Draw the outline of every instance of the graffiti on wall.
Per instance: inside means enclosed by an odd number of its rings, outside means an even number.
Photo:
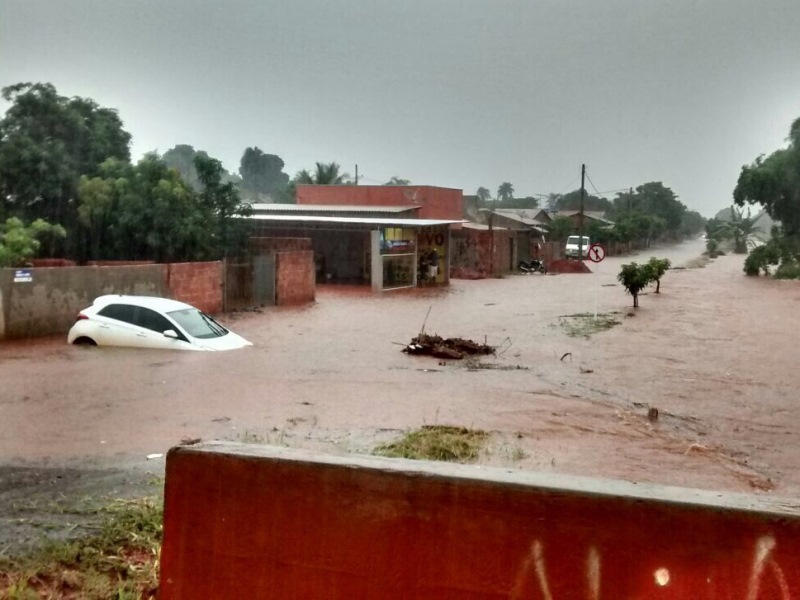
[[[777,545],[773,536],[764,536],[756,540],[750,562],[744,566],[747,571],[747,586],[736,596],[725,596],[738,600],[791,600],[792,596],[784,571],[772,554]],[[541,600],[552,600],[556,597],[554,584],[548,575],[544,545],[538,539],[533,542],[518,571],[508,600],[522,600],[530,597],[525,590],[536,589]],[[586,600],[601,600],[602,574],[601,555],[597,548],[593,546],[587,550],[582,585],[577,579],[570,582],[569,598],[579,598],[575,594],[576,588],[584,587]],[[704,598],[696,580],[680,583],[679,578],[680,568],[671,568],[667,565],[654,569],[650,581],[651,589],[666,588],[672,585],[680,589],[673,597],[684,598],[687,591],[691,590],[692,598],[699,600]],[[651,597],[644,588],[636,591],[644,598]],[[709,595],[708,599],[720,598],[719,594]],[[766,584],[769,579],[769,591],[765,591]],[[711,581],[709,576],[706,581]]]

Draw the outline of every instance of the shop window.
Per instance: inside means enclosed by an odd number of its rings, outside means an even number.
[[[396,254],[413,253],[415,249],[416,230],[412,229],[397,227],[386,227],[381,230],[381,237],[380,242],[382,254]]]
[[[409,287],[414,285],[414,269],[416,268],[413,255],[404,255],[400,256],[383,256],[383,288],[388,289],[402,287]]]

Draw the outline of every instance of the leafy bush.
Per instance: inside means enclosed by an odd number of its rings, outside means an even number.
[[[800,261],[796,260],[791,260],[782,262],[776,271],[775,277],[779,279],[800,279]]]
[[[716,258],[719,254],[719,241],[713,238],[708,238],[706,244],[706,253],[712,258]]]
[[[634,262],[633,263],[622,265],[620,273],[618,275],[618,280],[633,297],[634,303],[634,308],[638,307],[638,296],[641,290],[654,280],[652,267],[648,264],[640,265]]]
[[[652,257],[646,265],[650,269],[652,280],[656,282],[656,293],[660,293],[660,280],[672,264],[669,259],[660,259]]]
[[[769,275],[771,266],[775,266],[784,263],[790,263],[795,262],[791,255],[787,253],[787,249],[781,237],[779,236],[772,239],[765,244],[757,247],[747,256],[744,262],[744,272],[749,276],[758,276],[761,271],[765,275]]]

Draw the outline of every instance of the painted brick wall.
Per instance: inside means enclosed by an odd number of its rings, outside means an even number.
[[[511,268],[511,239],[515,238],[516,232],[504,229],[482,230],[464,228],[452,232],[451,276],[456,278],[463,277],[488,277],[508,272]]]
[[[303,304],[309,302],[313,302],[315,298],[315,276],[314,253],[310,251],[299,251],[295,252],[278,252],[276,259],[276,304],[280,306]]]
[[[353,186],[335,185],[331,186],[299,185],[297,189],[297,204],[379,206],[420,206],[418,218],[427,219],[462,220],[462,190],[429,186]]]
[[[223,263],[219,261],[212,262],[184,263],[173,263],[166,265],[166,280],[171,298],[190,304],[207,313],[213,314],[222,312],[223,306]]]
[[[466,600],[638,599],[645,600],[787,600],[800,595],[800,510],[792,500],[503,469],[350,455],[324,456],[287,448],[223,443],[176,448],[167,454],[164,534],[159,600],[210,598],[282,599],[286,598]]]

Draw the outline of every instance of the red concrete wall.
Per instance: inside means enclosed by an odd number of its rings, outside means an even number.
[[[167,457],[160,600],[209,598],[366,600],[402,598],[449,600],[552,599],[788,600],[800,595],[800,515],[796,503],[784,500],[517,471],[353,456],[326,457],[295,450],[232,444],[174,448]]]
[[[315,276],[314,253],[310,251],[297,251],[295,252],[279,252],[276,256],[276,304],[280,306],[302,304],[314,301],[315,297]]]
[[[462,190],[427,186],[336,186],[297,185],[297,204],[379,206],[420,206],[418,218],[426,219],[462,220]]]
[[[193,305],[204,312],[213,314],[223,312],[223,264],[218,261],[213,262],[183,263],[171,263],[166,265],[166,280],[170,296],[174,299]]]

